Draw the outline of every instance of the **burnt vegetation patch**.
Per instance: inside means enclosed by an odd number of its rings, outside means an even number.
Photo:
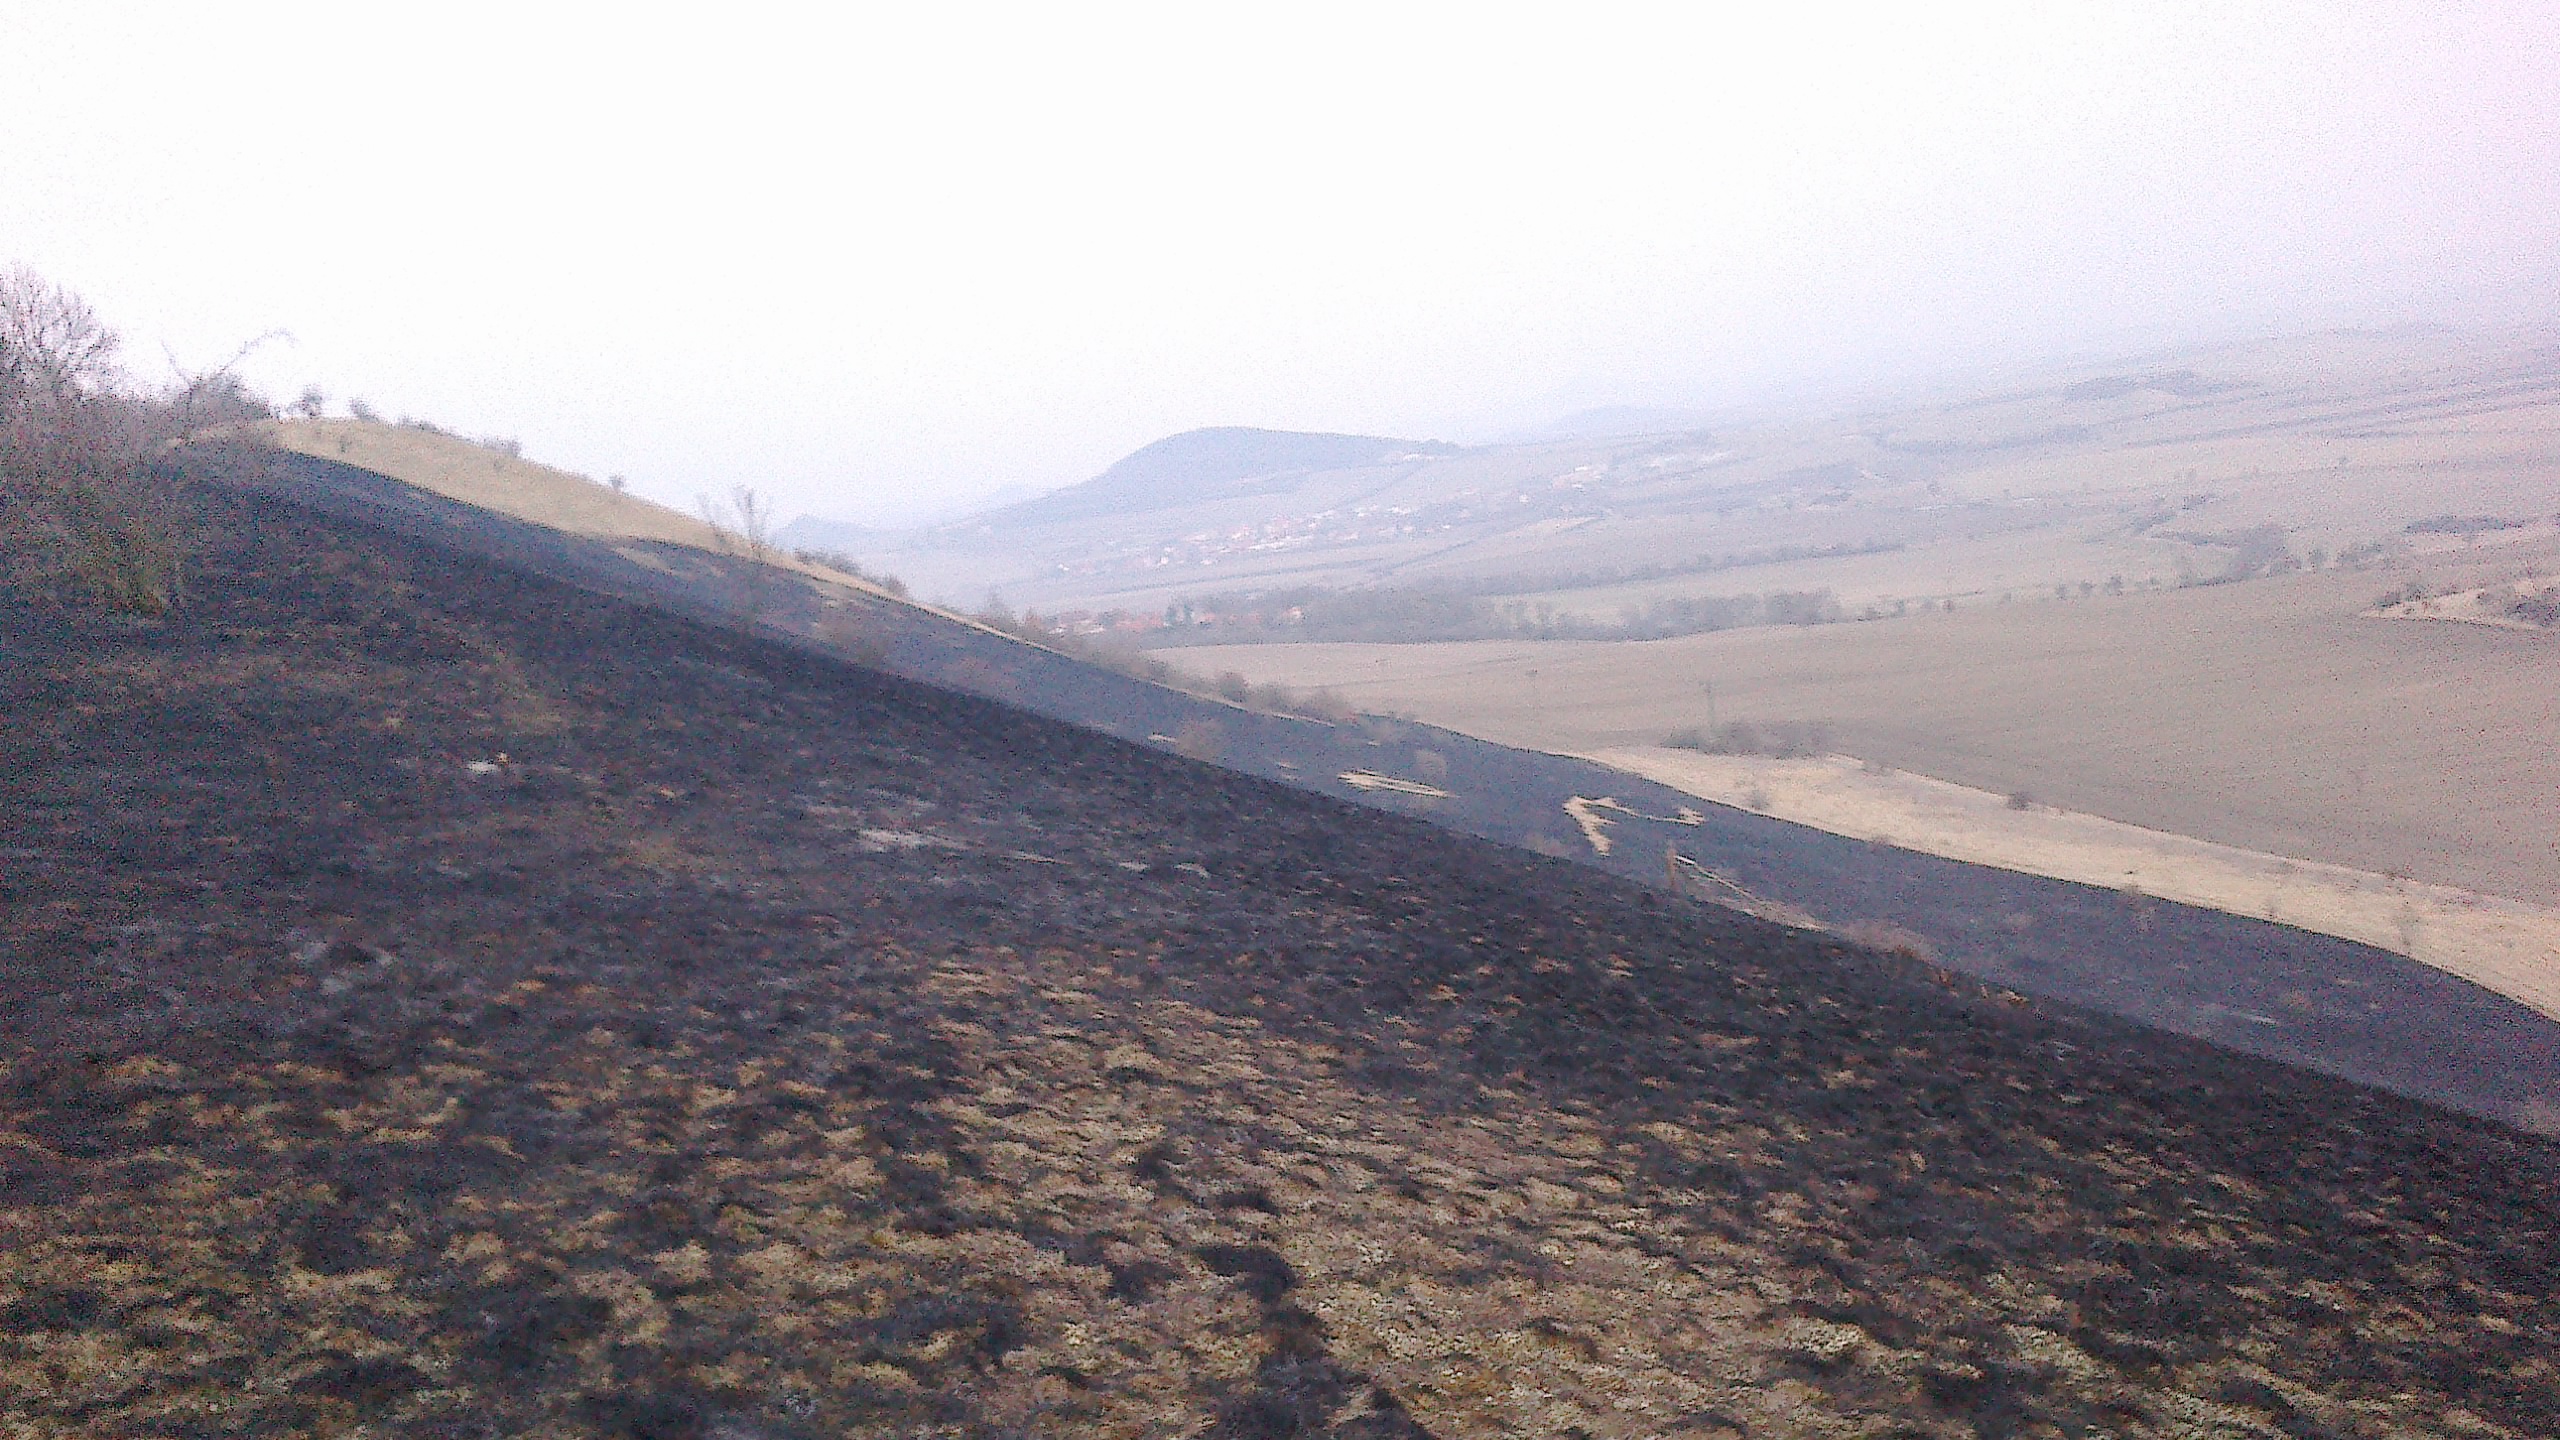
[[[288,506],[200,495],[188,605],[147,622],[97,613],[31,584],[0,591],[0,1419],[31,1432],[798,1434],[1694,1434],[2560,1434],[2560,1163],[2551,1144],[2382,1094],[1933,977],[1928,968],[520,575]]]

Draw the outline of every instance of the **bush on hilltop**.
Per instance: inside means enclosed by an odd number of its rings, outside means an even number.
[[[108,608],[144,616],[163,613],[182,600],[187,527],[183,493],[190,467],[220,458],[219,444],[178,451],[179,442],[275,414],[232,370],[247,348],[218,370],[177,376],[174,384],[156,391],[139,386],[118,364],[120,339],[79,296],[23,268],[0,272],[0,554],[12,568],[65,580]]]

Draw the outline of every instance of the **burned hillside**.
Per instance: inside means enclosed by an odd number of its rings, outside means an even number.
[[[2560,1433],[2560,1148],[2477,1119],[2061,1008],[1541,859],[493,566],[267,499],[206,498],[188,606],[152,622],[113,618],[17,588],[0,600],[0,1064],[0,1416],[22,1434],[823,1435],[2545,1435]]]

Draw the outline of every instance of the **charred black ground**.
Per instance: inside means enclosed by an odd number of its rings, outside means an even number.
[[[2560,1021],[2403,955],[2259,919],[1901,850],[1707,802],[1589,761],[1499,746],[1454,732],[1368,715],[1347,726],[1209,701],[931,612],[821,586],[775,584],[734,555],[584,537],[434,495],[378,474],[299,455],[234,472],[295,503],[666,612],[736,629],[749,596],[759,597],[754,630],[790,644],[1262,776],[1656,885],[1667,880],[1665,845],[1704,869],[1689,874],[1699,897],[1779,918],[1806,918],[1839,934],[1889,936],[1950,969],[1990,983],[2550,1134],[2560,1119]],[[1605,796],[1613,845],[1591,844],[1570,807]],[[1429,781],[1422,794],[1375,785],[1381,775]]]
[[[0,605],[0,1048],[0,1417],[26,1434],[999,1434],[2560,1435],[2560,1151],[2486,1122],[2009,995],[1552,862],[577,591],[271,501],[209,500],[192,605],[164,623],[121,622],[12,591]]]

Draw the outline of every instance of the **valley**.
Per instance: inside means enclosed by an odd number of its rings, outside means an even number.
[[[1175,487],[1167,481],[1142,509],[1064,524],[1010,510],[883,544],[878,563],[928,578],[965,565],[976,589],[1037,609],[1058,633],[1154,650],[1203,684],[1284,685],[1538,751],[1594,756],[1689,743],[1734,750],[1719,734],[1802,732],[1856,764],[1909,773],[2286,862],[2354,871],[2356,887],[2424,885],[2545,914],[2560,906],[2560,756],[2560,634],[2544,618],[2560,585],[2560,351],[2548,335],[2341,333],[2163,357],[2146,366],[2049,370],[1928,398],[1735,417],[1709,432],[1507,445]],[[2534,921],[2521,959],[2541,993],[2560,981],[2560,925]],[[2435,955],[2464,974],[2469,943],[2441,924]],[[1770,813],[1820,823],[1780,798]],[[1955,852],[1922,833],[1895,842]]]

